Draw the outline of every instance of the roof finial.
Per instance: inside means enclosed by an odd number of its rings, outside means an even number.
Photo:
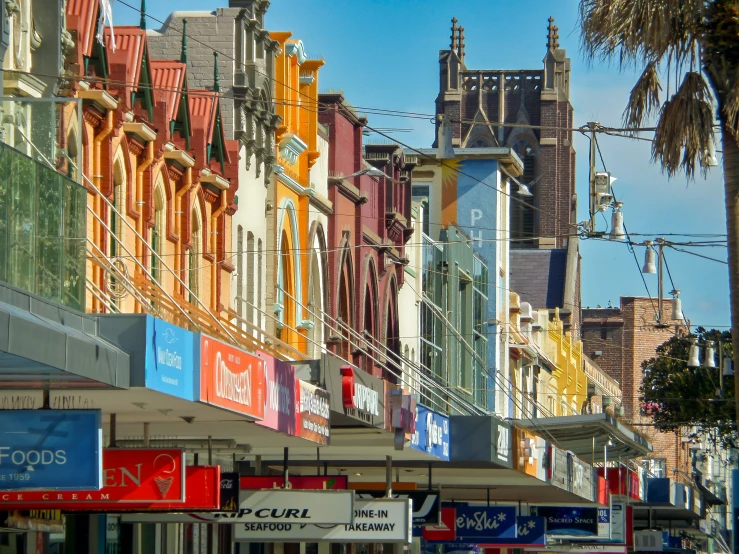
[[[559,37],[558,32],[558,27],[554,25],[554,19],[551,15],[548,20],[548,39],[547,48],[550,50],[555,50],[560,47],[558,41]]]
[[[188,21],[185,17],[182,22],[182,38],[181,55],[180,59],[181,63],[187,65],[187,25]]]
[[[214,50],[213,54],[214,54],[214,92],[220,92],[219,78],[218,59],[218,55],[219,55],[218,51]]]
[[[457,50],[457,23],[458,21],[456,17],[453,17],[451,21],[452,21],[451,47],[452,52]]]
[[[459,27],[459,53],[460,61],[464,63],[465,51],[465,45],[464,38],[465,40],[464,31],[464,27]]]
[[[146,30],[146,4],[145,0],[141,0],[140,17],[140,29],[145,30]]]

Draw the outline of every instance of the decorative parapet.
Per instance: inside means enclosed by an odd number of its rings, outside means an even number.
[[[295,134],[284,134],[280,141],[280,156],[292,165],[295,165],[299,156],[308,148],[308,145]]]

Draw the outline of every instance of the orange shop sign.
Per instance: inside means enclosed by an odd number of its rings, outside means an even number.
[[[223,343],[205,335],[201,335],[200,344],[200,375],[199,380],[200,388],[198,401],[222,408],[260,420],[264,418],[264,401],[265,389],[263,360],[229,345]]]

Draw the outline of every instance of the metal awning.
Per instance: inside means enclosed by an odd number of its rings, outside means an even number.
[[[574,453],[577,457],[590,463],[603,462],[606,449],[608,460],[627,460],[645,456],[653,450],[651,443],[606,413],[542,418],[531,420],[517,420],[516,424],[541,433],[543,438],[549,440],[554,439],[559,447]],[[610,439],[613,445],[606,448]]]
[[[129,384],[130,361],[128,354],[106,342],[97,335],[97,317],[77,312],[5,284],[0,284],[0,388],[28,389],[33,388],[98,388],[105,387],[128,388]]]

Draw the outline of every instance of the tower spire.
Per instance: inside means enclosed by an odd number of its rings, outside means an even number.
[[[464,31],[464,27],[459,27],[459,54],[460,60],[463,64],[464,63],[465,51],[465,45],[464,38],[465,40]]]
[[[181,63],[187,65],[187,26],[188,20],[185,18],[182,23],[183,24],[182,31],[182,36],[181,55],[180,59]]]
[[[214,89],[215,93],[220,92],[219,78],[218,59],[218,51],[214,50],[213,55],[214,53]]]
[[[548,37],[547,48],[550,50],[555,50],[559,48],[559,42],[558,27],[554,25],[554,19],[551,15],[548,20]]]
[[[451,21],[452,21],[452,25],[451,44],[450,46],[451,50],[456,52],[457,48],[457,28],[458,30],[457,23],[458,21],[456,17],[453,17]]]
[[[141,0],[140,17],[140,29],[145,30],[146,30],[146,4],[145,0]]]

